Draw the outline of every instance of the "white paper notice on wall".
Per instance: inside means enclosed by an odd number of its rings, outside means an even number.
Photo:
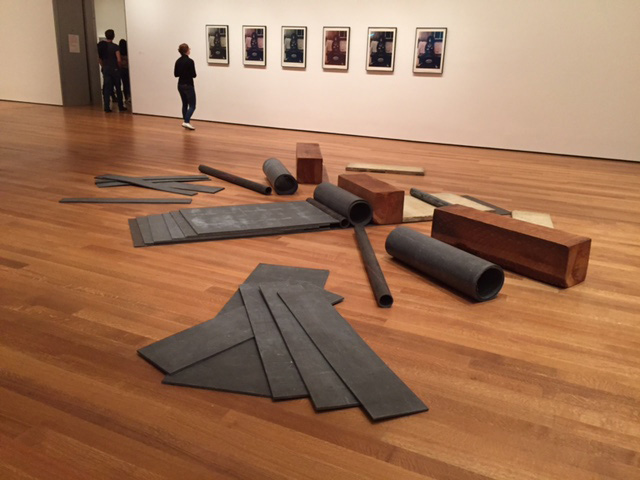
[[[71,53],[80,53],[80,39],[79,35],[71,34],[68,35],[69,51]]]

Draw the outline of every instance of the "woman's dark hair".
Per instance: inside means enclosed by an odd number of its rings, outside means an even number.
[[[183,55],[187,53],[189,51],[189,47],[188,44],[184,43],[180,45],[178,49],[179,53]]]
[[[127,56],[128,54],[127,46],[127,42],[124,38],[119,41],[119,45],[120,53],[122,56]]]
[[[115,36],[114,30],[110,29],[109,29],[105,31],[105,36],[107,40],[112,40],[116,37]]]

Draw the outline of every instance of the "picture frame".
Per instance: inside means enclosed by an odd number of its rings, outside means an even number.
[[[443,70],[447,32],[447,28],[429,28],[417,27],[416,32],[413,60],[413,72],[420,74],[441,74]]]
[[[247,25],[242,27],[243,49],[243,64],[246,66],[266,66],[267,40],[267,27],[265,26]]]
[[[393,72],[395,60],[395,51],[397,36],[397,28],[393,27],[380,28],[378,27],[369,27],[367,34],[367,45],[366,68],[369,71]]]
[[[298,68],[302,69],[306,68],[307,38],[307,27],[297,26],[283,26],[281,34],[281,44],[282,48],[281,65],[284,68]]]
[[[350,36],[350,27],[323,27],[323,43],[322,68],[326,70],[348,70],[349,66]]]
[[[229,64],[229,30],[228,25],[205,25],[206,39],[207,63],[210,64]]]

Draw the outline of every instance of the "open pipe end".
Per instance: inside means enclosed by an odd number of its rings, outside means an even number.
[[[277,194],[282,195],[289,195],[293,194],[297,191],[298,187],[298,183],[292,175],[281,175],[274,181],[274,187]]]
[[[358,201],[353,203],[349,211],[349,219],[353,225],[364,225],[368,224],[371,220],[372,216],[372,209],[368,202],[364,201]]]
[[[381,295],[379,299],[378,300],[378,305],[382,308],[389,308],[393,305],[393,301],[394,301],[392,296],[388,294],[384,294],[386,295]]]
[[[491,266],[482,273],[478,279],[476,286],[477,299],[480,301],[487,301],[497,296],[504,283],[504,273],[501,267],[495,266]]]

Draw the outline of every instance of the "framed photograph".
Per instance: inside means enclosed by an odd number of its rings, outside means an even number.
[[[206,25],[207,57],[208,64],[229,64],[228,41],[228,25]]]
[[[307,27],[288,27],[282,26],[282,56],[281,63],[282,67],[301,68],[306,68]]]
[[[443,69],[445,47],[447,28],[417,28],[414,52],[413,69],[413,73],[442,73]]]
[[[348,70],[350,34],[350,27],[323,27],[323,69]]]
[[[369,27],[367,41],[367,70],[372,71],[378,71],[393,72],[394,68],[396,39],[397,35],[397,28],[377,28]]]
[[[266,66],[266,26],[242,26],[243,40],[243,64],[246,66]]]

